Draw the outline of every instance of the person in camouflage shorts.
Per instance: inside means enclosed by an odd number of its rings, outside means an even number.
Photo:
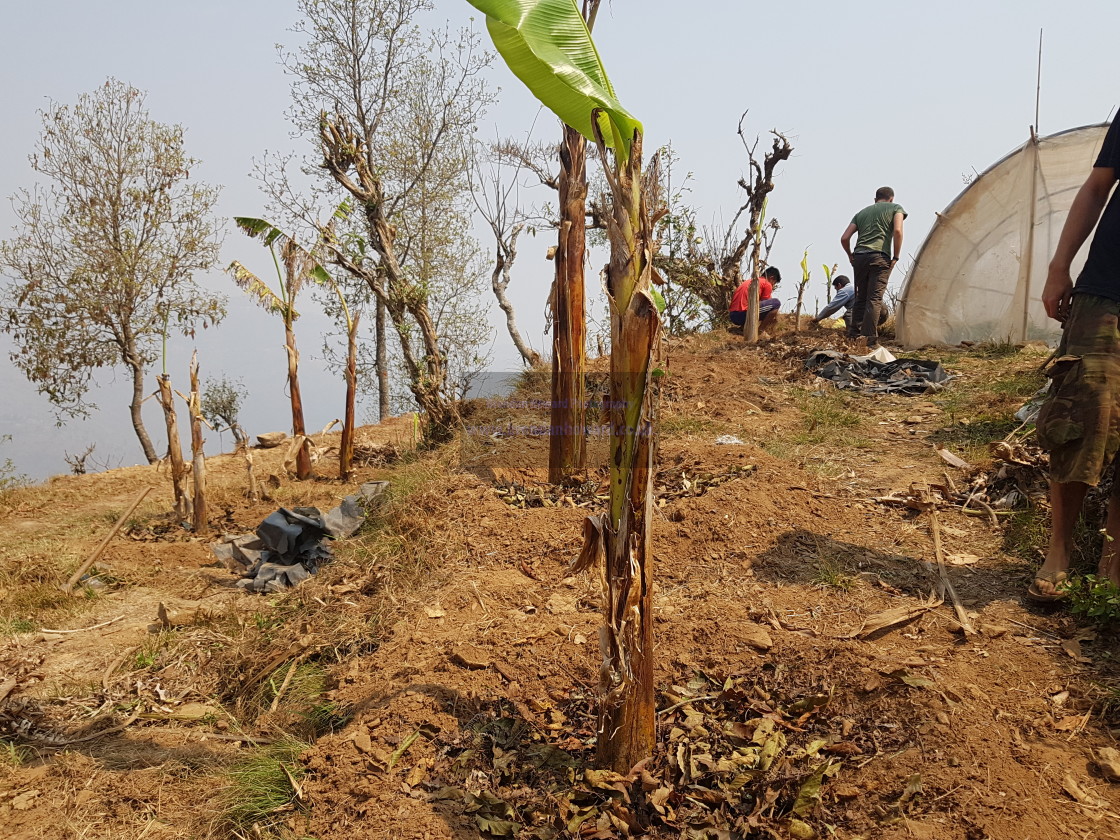
[[[1098,485],[1107,467],[1115,465],[1120,447],[1120,190],[1113,190],[1120,174],[1120,122],[1112,122],[1098,158],[1072,204],[1048,272],[1041,299],[1048,315],[1064,324],[1057,356],[1051,367],[1051,393],[1036,422],[1039,441],[1050,453],[1051,536],[1046,558],[1027,594],[1036,601],[1055,601],[1067,596],[1062,586],[1068,576],[1074,528],[1089,487]],[[1105,538],[1097,574],[1120,587],[1120,477],[1114,477],[1105,524]],[[1096,225],[1096,230],[1084,268],[1074,286],[1071,275],[1071,262]]]
[[[1052,480],[1063,484],[1074,482],[1095,486],[1120,449],[1120,333],[1118,329],[1120,303],[1092,295],[1077,295],[1073,300],[1058,351],[1047,372],[1052,381],[1050,396],[1040,411],[1036,424],[1038,440],[1050,452],[1050,475]]]

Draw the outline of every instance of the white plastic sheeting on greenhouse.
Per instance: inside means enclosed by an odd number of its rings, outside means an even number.
[[[1078,128],[1029,141],[978,176],[939,216],[921,248],[900,297],[896,340],[905,347],[989,340],[1056,340],[1061,330],[1057,322],[1047,318],[1040,299],[1048,266],[1073,200],[1099,153],[1108,123]],[[1073,263],[1075,280],[1089,249],[1085,245]]]

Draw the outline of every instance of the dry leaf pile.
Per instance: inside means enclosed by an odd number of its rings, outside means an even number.
[[[992,520],[996,518],[994,511],[1007,511],[1021,507],[1029,500],[1044,501],[1048,494],[1048,455],[1035,444],[1003,440],[990,443],[992,466],[988,469],[981,469],[962,460],[947,450],[941,449],[937,453],[951,466],[969,474],[968,482],[958,485],[946,472],[944,484],[930,485],[948,502],[965,510],[984,511]],[[880,501],[900,501],[889,497]]]
[[[436,755],[410,783],[422,782],[427,799],[487,836],[529,838],[618,838],[650,835],[695,840],[786,837],[809,838],[829,836],[828,812],[863,793],[855,786],[838,783],[846,767],[865,764],[893,744],[881,743],[884,732],[862,732],[853,721],[839,720],[828,693],[781,700],[760,686],[757,675],[720,677],[698,673],[685,685],[675,685],[662,694],[658,716],[660,740],[655,756],[624,775],[592,767],[596,724],[586,695],[578,691],[555,707],[530,710],[522,704],[503,704],[449,741],[435,737]],[[887,805],[899,816],[912,811],[921,792],[920,776]],[[931,685],[928,680],[901,670],[889,690],[907,691]]]
[[[369,466],[381,466],[397,462],[400,458],[401,453],[399,447],[392,443],[381,443],[359,440],[354,443],[353,454],[354,463]]]
[[[515,482],[507,482],[494,484],[499,498],[511,507],[522,508],[567,506],[572,507],[590,507],[606,504],[609,498],[606,486],[595,480],[568,487],[552,485],[530,486]],[[654,494],[659,506],[680,498],[702,496],[710,489],[732,480],[750,475],[756,468],[752,465],[735,465],[722,472],[696,471],[678,467],[659,470],[655,478]]]

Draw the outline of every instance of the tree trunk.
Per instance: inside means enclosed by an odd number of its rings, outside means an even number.
[[[182,520],[191,520],[193,515],[192,511],[193,505],[186,481],[187,469],[184,461],[174,405],[170,376],[166,374],[157,376],[160,401],[164,413],[168,443],[168,456],[170,463],[176,517]]]
[[[528,345],[521,334],[516,322],[514,308],[506,293],[510,280],[511,269],[517,255],[517,240],[524,225],[519,224],[514,226],[509,237],[508,244],[499,242],[492,274],[492,288],[500,308],[505,315],[507,330],[515,347],[528,367],[535,368],[541,364],[541,356]]]
[[[804,294],[809,281],[806,279],[799,285],[797,301],[794,316],[794,330],[798,333],[800,330],[800,316],[802,312]]]
[[[133,381],[133,391],[130,406],[130,412],[133,427],[148,463],[155,464],[160,460],[143,423],[142,416],[142,405],[144,398],[144,367],[138,360],[134,352],[131,351],[125,354],[125,362],[132,371]]]
[[[611,314],[610,433],[610,508],[602,524],[606,588],[601,642],[603,657],[596,760],[598,764],[624,774],[652,753],[655,737],[655,703],[653,678],[651,528],[655,388],[653,384],[651,359],[660,337],[660,317],[650,293],[654,244],[653,224],[647,203],[657,199],[656,166],[643,179],[641,167],[642,137],[636,133],[628,162],[607,175],[614,200],[607,228],[612,250],[607,271],[607,291]],[[605,162],[608,154],[600,142],[600,155]]]
[[[553,344],[549,465],[549,482],[556,484],[569,480],[584,468],[586,455],[585,434],[585,336],[584,263],[586,244],[586,140],[576,131],[566,125],[560,152],[561,166],[559,186],[560,222],[557,251],[555,256],[556,270],[553,300]]]
[[[383,300],[378,296],[376,302],[375,329],[375,364],[378,387],[378,394],[379,420],[383,422],[391,417],[389,373],[388,368],[386,318],[386,308]]]
[[[246,497],[252,502],[259,502],[261,498],[259,484],[256,479],[253,454],[247,438],[240,440],[235,451],[241,454],[246,464],[247,476],[247,484]]]
[[[324,118],[319,126],[325,166],[339,184],[360,202],[369,243],[380,259],[376,272],[354,261],[345,250],[335,246],[333,250],[338,263],[353,276],[363,279],[376,295],[398,335],[411,390],[425,418],[426,439],[431,443],[441,443],[451,438],[460,419],[455,402],[446,392],[446,372],[445,361],[429,306],[427,290],[409,279],[401,269],[394,244],[396,230],[387,217],[380,177],[364,158],[364,140],[343,122],[336,123]],[[424,357],[419,359],[411,346],[418,336]],[[348,176],[351,167],[358,173],[356,182]]]
[[[312,466],[310,458],[310,440],[306,438],[306,430],[298,378],[298,363],[299,355],[296,346],[295,335],[290,321],[285,321],[285,336],[288,361],[288,381],[292,412],[293,439],[304,437],[304,441],[299,447],[296,457],[296,478],[303,481],[312,475]]]
[[[191,426],[192,458],[192,473],[194,490],[192,524],[192,530],[197,534],[207,533],[209,529],[208,518],[208,508],[206,500],[206,468],[203,448],[204,442],[202,426],[203,422],[200,406],[201,402],[198,377],[199,369],[196,351],[192,356],[190,368],[190,393],[189,410]]]
[[[364,204],[368,228],[381,260],[379,277],[381,284],[373,289],[384,302],[388,317],[397,331],[412,393],[425,417],[425,437],[429,443],[438,444],[450,439],[458,420],[458,414],[454,402],[446,393],[446,370],[436,328],[429,309],[426,293],[406,278],[398,262],[394,243],[395,231],[383,214],[383,208],[377,201]],[[414,334],[418,332],[424,354],[423,359],[417,359],[411,344]]]
[[[756,274],[750,281],[748,303],[743,331],[744,341],[752,344],[758,342],[759,332],[759,279]]]
[[[339,477],[344,481],[349,479],[353,472],[352,467],[355,426],[356,422],[355,413],[357,382],[357,335],[359,324],[360,312],[355,312],[348,326],[347,337],[347,357],[345,377],[346,385],[345,409],[339,453]]]

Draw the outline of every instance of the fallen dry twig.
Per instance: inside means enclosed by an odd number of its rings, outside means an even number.
[[[868,617],[859,630],[843,638],[866,638],[878,632],[904,624],[931,610],[935,609],[945,602],[942,597],[936,597],[931,593],[930,598],[923,603],[913,606],[902,606],[889,609]]]
[[[102,730],[95,733],[77,738],[62,740],[56,740],[52,738],[31,738],[38,743],[48,748],[60,748],[93,740],[122,731],[140,718],[140,712],[135,712],[119,725]]]
[[[110,625],[126,617],[121,615],[107,621],[84,628],[70,629],[42,629],[38,632],[50,634],[64,634],[79,633],[102,628]]]
[[[298,666],[299,662],[298,658],[292,662],[281,685],[277,691],[270,705],[269,712],[272,713],[277,710],[280,700],[292,681],[293,676]]]
[[[111,540],[143,500],[152,488],[148,486],[143,488],[131,505],[118,519],[109,532],[95,550],[79,567],[62,587],[64,592],[70,593],[81,578],[101,555]]]
[[[940,536],[940,526],[936,503],[927,490],[922,490],[918,502],[930,518],[934,551],[939,577],[939,593],[944,601],[946,592],[953,604],[959,624],[964,632],[973,636],[976,632],[949,578]]]
[[[102,679],[102,686],[105,691],[109,691],[110,680],[112,676],[118,668],[122,666],[126,660],[136,652],[140,648],[137,646],[131,646],[121,653],[107,668],[103,674]]]

